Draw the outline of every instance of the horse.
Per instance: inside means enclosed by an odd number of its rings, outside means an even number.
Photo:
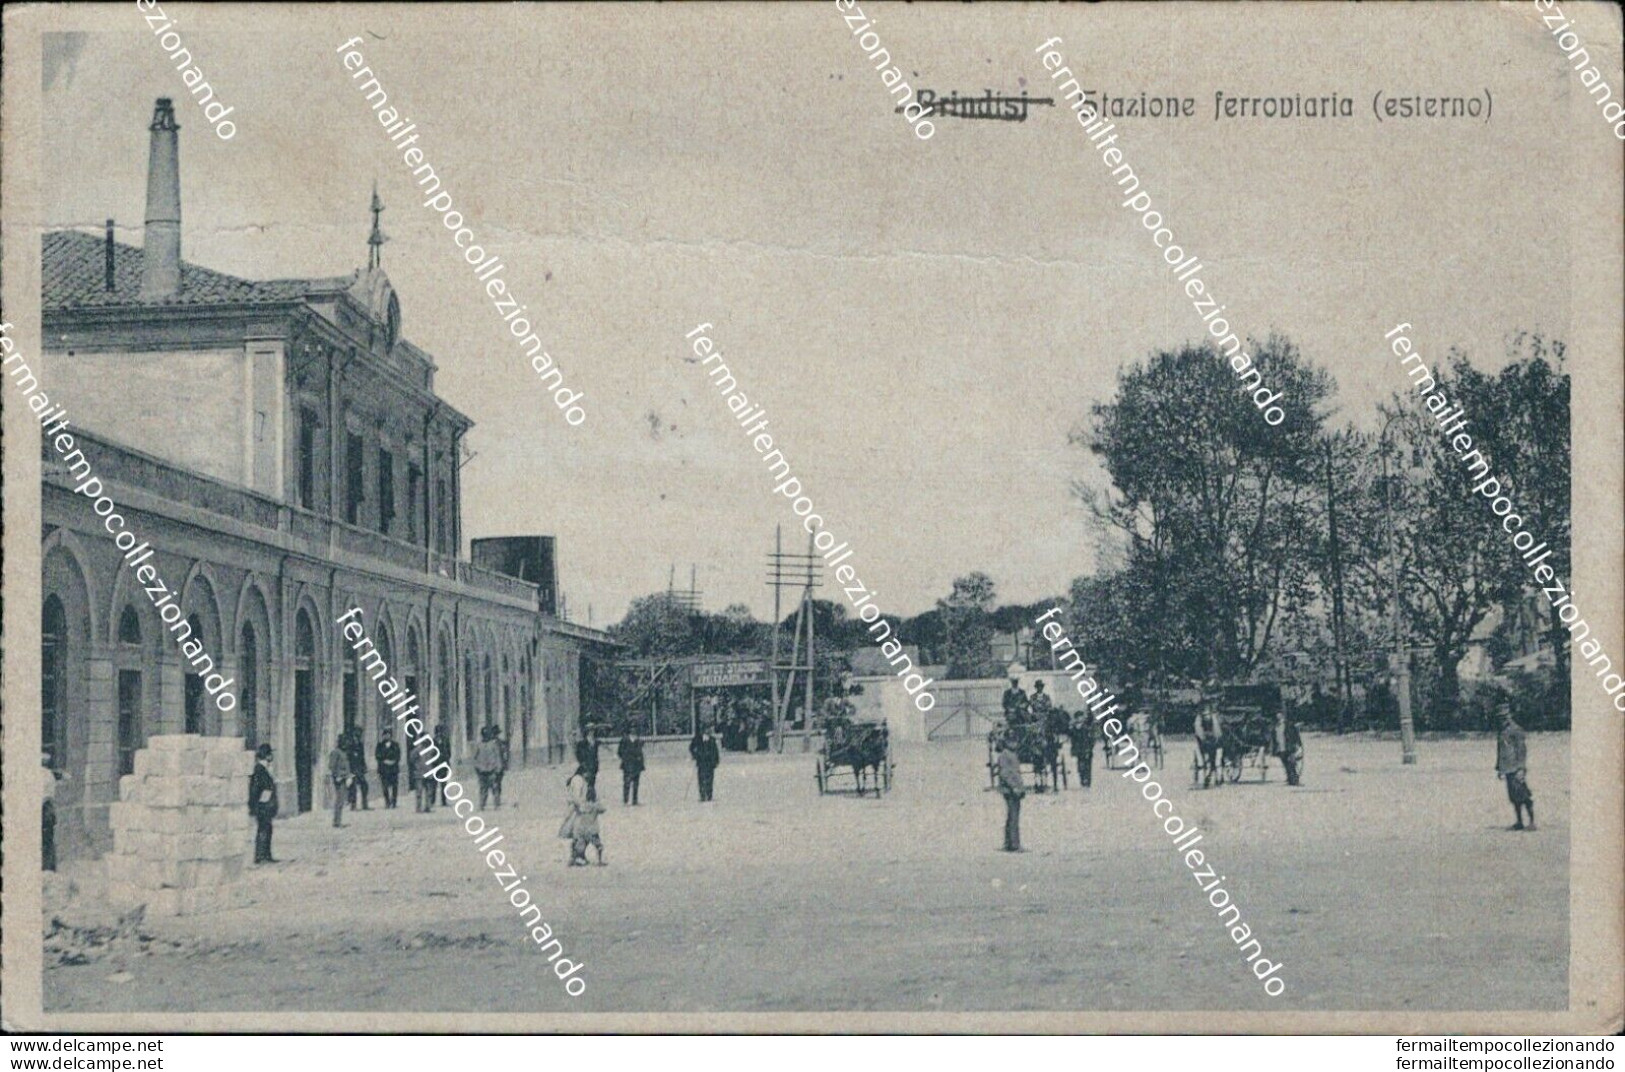
[[[1045,727],[1044,754],[1044,761],[1049,771],[1050,786],[1057,791],[1066,783],[1066,768],[1062,752],[1062,743],[1071,733],[1071,717],[1067,711],[1059,707],[1053,707],[1048,714]]]
[[[858,795],[863,796],[868,786],[868,772],[872,770],[875,776],[874,787],[878,797],[883,787],[882,768],[886,761],[886,747],[884,727],[854,724],[838,748],[831,748],[830,762],[849,766],[852,770]]]
[[[1213,726],[1207,728],[1203,726],[1204,714],[1198,714],[1194,728],[1196,742],[1198,749],[1196,768],[1200,773],[1202,788],[1207,788],[1216,783],[1222,786],[1223,778],[1219,770],[1221,747],[1228,749],[1233,736],[1225,732],[1224,718],[1216,712],[1212,712]]]

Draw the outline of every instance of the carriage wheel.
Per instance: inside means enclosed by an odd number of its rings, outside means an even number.
[[[824,795],[827,791],[826,778],[826,771],[823,759],[820,756],[815,762],[815,779],[817,783],[820,795]]]

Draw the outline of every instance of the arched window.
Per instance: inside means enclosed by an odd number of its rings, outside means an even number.
[[[206,711],[205,707],[206,695],[204,688],[204,676],[193,671],[193,663],[187,662],[184,684],[185,733],[200,734],[205,732]],[[190,629],[190,637],[200,642],[204,636],[202,622],[196,613],[187,617],[186,622]]]
[[[357,662],[354,650],[349,644],[343,646],[342,667],[342,730],[348,731],[357,725],[359,714],[359,696],[360,680],[357,673]]]
[[[118,759],[118,772],[120,776],[133,773],[135,754],[145,742],[141,716],[143,683],[142,662],[142,634],[139,618],[132,606],[126,604],[121,613],[118,629],[118,650],[116,657],[119,667],[117,675]]]
[[[302,609],[297,613],[294,667],[294,734],[296,791],[300,813],[311,810],[314,800],[314,773],[318,749],[319,729],[316,707],[316,650],[314,629],[307,613]]]
[[[383,681],[374,673],[366,675],[362,683],[363,689],[376,697],[375,738],[381,737],[383,729],[392,728],[394,720],[386,699],[377,687]],[[392,634],[386,622],[379,621],[376,650],[392,678],[398,682],[399,678]],[[376,662],[370,662],[369,666],[376,666]]]
[[[491,659],[488,653],[484,658],[483,664],[484,674],[484,706],[483,711],[485,725],[495,724],[494,691],[494,677]]]
[[[418,697],[418,691],[422,678],[421,649],[417,627],[409,627],[407,635],[406,656],[400,679],[405,693],[414,697]],[[429,711],[425,709],[416,717],[423,719],[429,718]],[[423,709],[428,706],[414,699],[413,703]]]
[[[240,713],[242,731],[246,747],[251,750],[256,748],[259,742],[257,721],[258,703],[259,662],[257,652],[257,642],[253,626],[245,624],[242,629],[240,645]]]
[[[68,640],[66,614],[59,598],[53,594],[45,600],[42,610],[42,647],[41,748],[53,770],[61,770],[65,765],[66,752],[65,743],[67,712],[67,680]]]
[[[141,645],[141,632],[139,619],[133,607],[126,605],[121,614],[119,628],[119,643],[137,646]]]
[[[449,729],[454,720],[453,716],[455,697],[454,665],[449,644],[443,635],[439,643],[439,681],[437,691],[439,705],[438,709],[439,721]]]
[[[528,759],[529,742],[532,724],[530,663],[528,656],[521,656],[520,667],[519,702],[520,724],[520,752],[523,762]]]
[[[465,740],[472,742],[476,739],[475,686],[475,666],[473,655],[465,656],[464,674],[465,722]]]

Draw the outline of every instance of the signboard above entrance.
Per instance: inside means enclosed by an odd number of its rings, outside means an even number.
[[[695,664],[692,669],[692,686],[696,688],[706,688],[766,685],[771,682],[765,660],[746,661],[706,663]]]

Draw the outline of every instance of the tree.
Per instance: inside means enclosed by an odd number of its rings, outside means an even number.
[[[1145,656],[1159,654],[1152,632],[1155,627],[1144,588],[1145,575],[1126,568],[1102,577],[1078,577],[1070,586],[1067,613],[1067,634],[1091,671],[1106,667],[1124,679],[1142,681],[1158,667],[1144,663]]]
[[[944,625],[944,615],[940,609],[934,608],[903,621],[897,625],[897,635],[901,643],[917,645],[922,663],[937,664],[946,662],[946,648],[947,636]]]
[[[1316,475],[1321,459],[1319,409],[1334,387],[1328,374],[1307,364],[1289,340],[1274,336],[1249,348],[1264,383],[1279,394],[1286,419],[1272,427],[1238,384],[1230,364],[1211,344],[1160,351],[1120,373],[1116,398],[1093,408],[1091,422],[1073,431],[1069,441],[1088,450],[1104,464],[1111,488],[1080,486],[1074,489],[1086,506],[1127,540],[1127,585],[1150,603],[1135,607],[1134,617],[1156,622],[1138,661],[1188,676],[1246,677],[1268,651],[1279,616],[1313,598],[1311,546],[1314,538]]]
[[[948,679],[979,679],[997,675],[1001,669],[994,664],[991,655],[991,643],[994,633],[991,615],[996,596],[994,582],[989,576],[978,571],[955,579],[949,596],[938,601],[937,607],[942,617],[946,640],[947,669],[944,676]]]
[[[1376,481],[1374,511],[1391,530],[1385,535],[1391,549],[1371,561],[1391,564],[1391,556],[1398,556],[1399,580],[1397,597],[1408,635],[1425,649],[1429,685],[1424,713],[1428,724],[1452,727],[1460,707],[1459,666],[1474,635],[1490,612],[1516,592],[1511,566],[1513,557],[1480,495],[1472,491],[1472,479],[1432,417],[1413,401],[1396,397],[1390,410],[1392,438],[1378,449],[1387,451],[1388,482]],[[1449,400],[1457,398],[1455,377],[1441,369],[1436,372],[1440,389]],[[1376,584],[1392,587],[1385,575]]]
[[[701,613],[698,617],[702,632],[702,651],[711,654],[752,654],[765,651],[770,630],[767,624],[755,620],[748,607],[743,604],[729,605],[720,615]]]
[[[1514,503],[1524,528],[1538,542],[1545,541],[1553,553],[1544,561],[1558,578],[1571,577],[1571,471],[1570,378],[1563,369],[1566,348],[1563,342],[1520,331],[1509,343],[1511,362],[1492,378],[1470,367],[1464,354],[1453,350],[1451,370],[1460,404],[1465,405],[1476,444],[1492,461],[1504,492]],[[1566,724],[1570,705],[1568,632],[1549,600],[1546,609],[1555,667],[1549,701],[1558,708],[1559,724]],[[1528,590],[1535,582],[1503,532],[1502,551],[1513,563],[1516,591]]]
[[[695,617],[663,591],[633,600],[621,622],[610,627],[609,632],[624,644],[631,655],[641,658],[666,658],[699,653],[702,647],[700,633],[695,627]]]

